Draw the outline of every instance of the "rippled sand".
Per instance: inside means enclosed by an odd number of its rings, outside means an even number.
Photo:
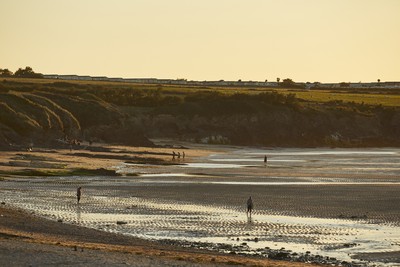
[[[309,252],[350,262],[356,259],[365,259],[384,266],[395,266],[399,263],[400,247],[400,150],[394,149],[333,149],[275,149],[269,150],[237,148],[218,148],[217,152],[197,153],[186,150],[187,158],[172,161],[172,157],[164,154],[164,158],[181,165],[157,165],[129,164],[119,161],[109,162],[119,173],[138,176],[106,177],[55,177],[9,178],[2,182],[1,194],[3,201],[46,217],[106,231],[126,234],[149,239],[170,239],[195,242],[223,243],[234,245],[246,244],[248,253],[254,253],[259,249],[267,247],[274,249],[284,248],[299,253]],[[251,218],[245,215],[245,202],[250,195],[254,199],[255,211]],[[83,186],[82,202],[77,205],[75,194],[77,186]],[[264,155],[268,155],[268,164],[263,163]]]

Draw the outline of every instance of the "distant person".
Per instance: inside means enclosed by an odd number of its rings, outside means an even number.
[[[83,188],[79,187],[77,189],[77,203],[79,204],[81,197],[81,192],[82,194],[81,189]]]
[[[267,156],[265,154],[264,159],[264,163],[267,164]]]
[[[180,152],[178,152],[178,158],[182,157],[181,156]]]
[[[182,155],[183,159],[185,159],[185,152],[183,150]]]
[[[251,217],[252,212],[253,208],[253,202],[251,197],[251,195],[247,201],[247,210],[246,214]]]
[[[173,151],[172,156],[173,156],[173,160],[174,160],[176,155],[175,151]]]

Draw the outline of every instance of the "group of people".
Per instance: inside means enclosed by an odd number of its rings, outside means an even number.
[[[176,156],[179,160],[181,157],[181,153],[179,152],[175,153],[175,151],[173,151],[172,154],[172,159],[175,160]],[[182,158],[185,159],[185,155],[186,156],[184,151],[183,150],[182,154]]]

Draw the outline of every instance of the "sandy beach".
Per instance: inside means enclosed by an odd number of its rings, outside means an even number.
[[[9,255],[23,255],[15,265],[25,265],[24,258],[41,263],[54,262],[77,265],[115,265],[152,266],[157,265],[172,266],[204,264],[208,265],[231,264],[271,266],[302,266],[303,262],[348,266],[398,266],[400,259],[400,193],[400,168],[397,158],[400,152],[395,149],[269,149],[178,144],[172,145],[167,142],[158,142],[169,147],[145,148],[110,146],[97,146],[71,150],[39,150],[30,152],[4,152],[1,157],[2,183],[1,238],[5,262],[11,262]],[[99,175],[57,175],[57,172],[76,169],[98,169],[113,170],[119,176]],[[254,199],[255,211],[251,218],[245,215],[245,201],[250,196]],[[47,256],[31,257],[24,253],[39,248],[32,243],[39,244]],[[75,193],[78,186],[83,186],[82,202],[77,206]],[[55,176],[25,175],[33,170]],[[185,150],[186,157],[172,158],[172,151],[181,153]],[[264,153],[269,155],[267,165],[263,161]],[[27,221],[38,222],[32,224],[22,223]]]
[[[187,249],[181,247],[164,245],[158,243],[121,235],[107,233],[100,231],[52,221],[37,217],[18,210],[6,208],[3,204],[0,208],[0,249],[1,253],[0,262],[1,266],[41,266],[45,265],[52,266],[97,266],[101,265],[114,266],[206,266],[233,265],[256,266],[299,266],[310,266],[310,264],[292,263],[229,255],[223,255],[206,251]]]

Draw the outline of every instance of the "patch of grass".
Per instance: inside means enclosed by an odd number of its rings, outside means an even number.
[[[108,170],[103,168],[95,169],[85,169],[82,168],[78,169],[74,169],[70,171],[71,175],[74,176],[94,176],[98,175],[105,176],[119,176],[119,174],[117,174],[115,170]]]
[[[35,176],[54,177],[59,176],[120,176],[113,170],[108,170],[103,168],[95,169],[91,169],[77,168],[79,169],[63,170],[44,170],[30,169],[26,169],[14,171],[0,171],[0,174],[5,175],[9,175],[24,176],[28,177]]]
[[[125,176],[131,176],[129,177],[139,176],[139,174],[135,173],[125,173]]]
[[[400,106],[400,95],[381,94],[375,93],[350,93],[329,91],[319,90],[311,90],[309,91],[303,91],[289,92],[295,94],[297,98],[313,102],[319,102],[342,101],[348,103],[353,102],[358,103],[362,103],[370,105],[378,105],[394,107],[396,106]],[[283,93],[289,93],[288,91]]]

